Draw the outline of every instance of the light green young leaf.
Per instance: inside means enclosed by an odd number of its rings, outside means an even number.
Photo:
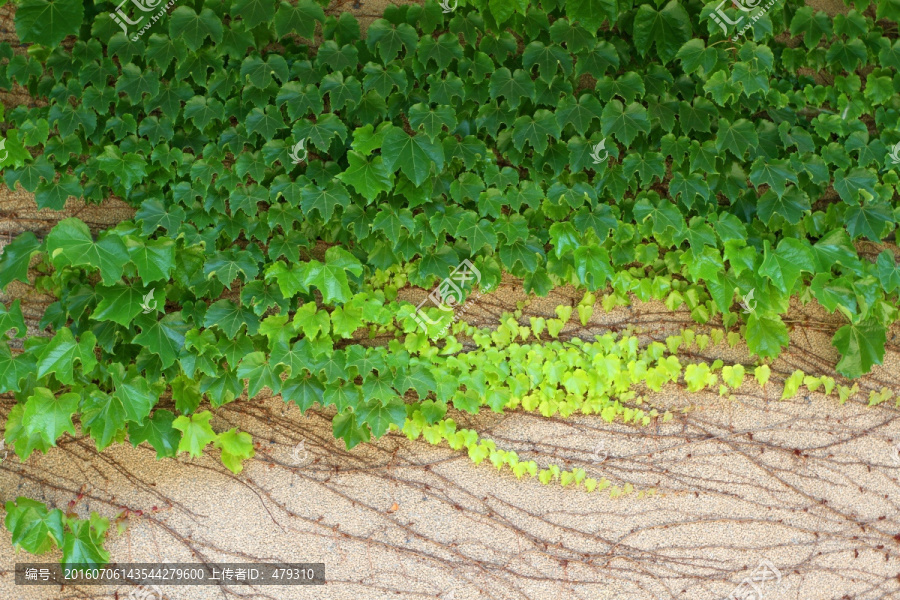
[[[245,432],[238,432],[237,427],[230,430],[219,434],[214,442],[214,446],[222,451],[221,454],[223,464],[236,475],[243,470],[243,461],[253,457],[255,454],[251,435]]]
[[[213,414],[209,411],[204,411],[188,416],[182,415],[174,419],[172,427],[182,432],[182,437],[177,448],[179,452],[188,452],[191,457],[199,457],[207,444],[216,440],[217,436],[209,424]]]

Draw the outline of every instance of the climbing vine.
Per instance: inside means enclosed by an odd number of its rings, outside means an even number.
[[[22,86],[39,103],[6,108],[4,182],[34,194],[38,207],[62,211],[70,197],[98,204],[114,195],[135,208],[134,218],[96,234],[77,218],[63,219],[48,232],[23,232],[0,255],[0,287],[30,282],[56,297],[39,322],[47,336],[28,336],[19,302],[0,307],[0,393],[16,394],[3,439],[23,461],[79,428],[102,450],[114,443],[151,444],[159,457],[197,456],[211,445],[235,474],[256,451],[247,432],[213,430],[211,410],[267,388],[303,409],[334,406],[333,431],[349,448],[393,430],[467,451],[472,460],[591,491],[609,486],[576,470],[522,461],[470,430],[458,430],[447,410],[536,411],[545,416],[583,413],[639,425],[673,416],[648,405],[642,393],[672,382],[729,393],[750,373],[765,387],[771,360],[790,343],[784,316],[792,297],[817,302],[845,320],[834,336],[838,374],[857,378],[883,360],[887,328],[896,320],[900,272],[891,242],[898,217],[900,49],[897,1],[854,2],[848,14],[832,17],[791,0],[771,6],[736,40],[701,2],[473,2],[447,12],[435,3],[387,8],[362,37],[358,21],[347,12],[331,17],[314,1],[198,0],[181,2],[158,23],[129,31],[110,2],[23,0],[16,10],[16,28],[26,53],[0,43],[0,89]],[[398,294],[405,286],[432,287],[465,260],[476,270],[482,292],[496,288],[505,273],[520,278],[525,291],[542,297],[563,284],[585,290],[581,305],[558,307],[556,320],[506,314],[494,328],[476,328],[435,307],[421,312]],[[559,340],[566,323],[631,301],[661,299],[670,311],[686,306],[696,323],[717,328],[640,346],[635,335]],[[66,536],[103,536],[103,524],[71,521],[22,501],[6,509],[9,529],[43,527],[48,538],[19,546],[39,552],[55,542],[73,563]],[[755,364],[683,364],[675,354],[682,345],[705,345],[744,340]],[[798,371],[785,381],[784,396],[820,388],[845,400],[859,389]],[[872,405],[892,398],[886,389],[870,398]]]

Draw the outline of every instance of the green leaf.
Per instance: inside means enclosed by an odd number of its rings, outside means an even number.
[[[763,184],[768,185],[780,198],[784,195],[787,182],[798,183],[797,175],[794,172],[789,162],[785,160],[780,160],[766,161],[762,158],[757,158],[752,165],[749,177],[754,186],[758,187]]]
[[[626,156],[623,162],[623,168],[628,172],[637,172],[644,187],[649,187],[655,179],[662,181],[666,173],[665,162],[661,154],[653,152],[644,152],[642,153],[631,153]]]
[[[161,69],[165,70],[173,59],[184,60],[186,53],[186,48],[184,44],[176,38],[155,33],[150,35],[147,47],[146,57],[148,61],[154,61]]]
[[[309,366],[312,360],[310,350],[309,340],[304,338],[290,346],[286,341],[278,341],[274,346],[270,358],[270,362],[273,366],[282,365],[286,366],[290,376],[296,376],[300,374],[303,369]]]
[[[311,0],[299,0],[295,5],[284,1],[280,2],[279,7],[274,19],[275,32],[279,39],[290,33],[294,33],[311,40],[314,36],[316,21],[324,23],[325,15],[321,7],[315,2]]]
[[[61,563],[64,567],[68,565],[78,565],[83,568],[98,568],[108,563],[110,554],[103,547],[104,535],[109,525],[108,519],[98,517],[96,513],[92,513],[90,520],[85,520],[69,518],[68,522],[71,533],[65,536],[62,548],[63,557]]]
[[[900,21],[900,1],[896,0],[878,0],[877,4],[876,17],[878,19],[886,18],[896,22]]]
[[[347,138],[347,127],[336,115],[328,113],[318,117],[316,122],[303,120],[293,128],[292,133],[295,140],[306,139],[314,146],[322,152],[327,152],[329,147],[331,138],[336,137],[342,142]]]
[[[98,452],[108,447],[120,432],[124,430],[126,424],[124,408],[120,400],[99,390],[95,390],[87,396],[83,404],[81,417],[82,429],[90,434],[95,441]]]
[[[208,279],[214,276],[230,290],[231,285],[237,278],[239,273],[243,275],[245,281],[253,280],[258,271],[257,262],[248,251],[237,251],[233,248],[228,251],[217,253],[204,264],[204,274]]]
[[[322,293],[323,301],[327,304],[343,303],[349,300],[351,296],[347,272],[360,276],[363,271],[363,266],[354,256],[339,246],[333,246],[326,251],[324,264],[317,261],[312,261],[307,271],[306,280],[307,285],[313,285]]]
[[[790,27],[790,32],[793,37],[804,32],[804,44],[809,50],[817,47],[823,35],[827,37],[831,37],[831,21],[827,14],[823,11],[819,10],[814,13],[814,8],[809,6],[805,6],[798,9],[791,20]]]
[[[36,377],[41,378],[53,372],[61,383],[74,384],[74,363],[76,359],[81,363],[83,373],[89,373],[97,364],[94,350],[96,343],[96,338],[92,332],[87,331],[82,334],[80,341],[76,341],[71,331],[67,326],[57,332],[49,343],[43,348],[38,356]]]
[[[111,287],[99,286],[96,291],[101,300],[89,318],[100,321],[112,321],[123,326],[128,327],[135,317],[140,314],[146,305],[144,300],[148,290],[124,284],[119,284]]]
[[[361,401],[362,396],[358,385],[350,384],[344,385],[330,385],[325,389],[322,401],[323,406],[335,405],[339,412],[344,412],[348,407],[356,410]]]
[[[590,291],[594,291],[604,288],[607,280],[613,278],[614,273],[607,250],[595,245],[584,245],[575,250],[574,255],[575,272],[580,282]]]
[[[411,364],[408,370],[404,371],[402,376],[394,383],[394,387],[402,393],[407,393],[409,389],[414,389],[421,400],[427,397],[428,393],[436,390],[437,384],[428,366],[421,364]]]
[[[24,137],[24,141],[27,146],[44,146],[47,142],[47,138],[50,134],[50,125],[46,119],[39,119],[35,121],[29,120],[23,123],[20,130]]]
[[[322,403],[323,401],[324,388],[321,382],[316,377],[302,376],[297,377],[292,377],[284,383],[282,394],[282,399],[286,402],[294,402],[303,413],[317,402]]]
[[[650,218],[651,220],[653,233],[657,235],[664,235],[670,228],[674,230],[673,234],[676,238],[684,233],[686,228],[684,218],[675,205],[665,199],[659,199],[656,206],[651,205],[648,198],[642,198],[634,205],[634,214],[637,222],[643,222]]]
[[[16,333],[15,337],[24,337],[27,331],[23,313],[21,309],[21,299],[15,299],[8,310],[3,303],[0,303],[0,336],[4,336],[10,331],[15,329]]]
[[[169,34],[172,40],[179,39],[184,41],[191,51],[196,51],[203,43],[204,39],[208,37],[217,44],[222,41],[223,28],[222,23],[216,14],[209,8],[204,8],[199,15],[190,7],[180,6],[169,15]]]
[[[860,206],[851,206],[844,215],[848,231],[853,239],[864,235],[872,241],[880,242],[885,234],[892,229],[891,225],[895,220],[891,208],[888,204],[880,202],[867,202]]]
[[[859,205],[860,190],[865,190],[874,197],[878,197],[875,190],[875,185],[878,181],[877,177],[871,170],[859,168],[855,168],[846,173],[842,170],[836,171],[834,175],[834,188],[845,203],[855,206]]]
[[[574,96],[567,96],[562,99],[556,112],[556,116],[560,128],[565,127],[568,123],[572,125],[576,132],[587,132],[595,119],[601,121],[602,108],[599,101],[593,96],[586,93],[576,100]]]
[[[127,237],[125,243],[130,259],[137,269],[139,275],[144,283],[148,283],[161,280],[168,280],[175,265],[175,242],[170,239],[164,239],[143,241],[131,237]]]
[[[565,5],[567,18],[572,21],[578,21],[587,29],[595,32],[603,23],[608,18],[611,24],[616,22],[617,18],[617,3],[613,0],[568,0]]]
[[[746,337],[749,350],[764,358],[777,357],[783,347],[789,343],[789,335],[786,327],[778,316],[760,315],[754,311],[749,314],[746,329]]]
[[[199,457],[207,444],[216,440],[217,436],[208,423],[213,416],[210,411],[204,411],[190,416],[181,415],[173,420],[172,427],[182,432],[182,436],[178,446],[178,452],[188,452],[191,457]]]
[[[869,319],[858,324],[848,324],[838,329],[832,341],[832,345],[836,347],[842,356],[835,369],[842,375],[851,378],[859,377],[871,370],[872,366],[881,364],[885,354],[886,330],[882,325],[873,319]]]
[[[778,289],[785,293],[791,293],[802,271],[815,272],[815,259],[813,251],[808,244],[794,238],[785,238],[780,242],[776,251],[772,252],[768,240],[764,241],[764,260],[759,270],[760,274],[769,278]]]
[[[247,116],[245,123],[248,133],[258,133],[263,139],[268,140],[274,139],[279,130],[286,128],[284,119],[279,109],[274,106],[270,105],[265,107],[265,111],[259,107],[254,107]]]
[[[810,289],[817,300],[830,312],[834,312],[841,305],[854,315],[857,311],[857,299],[851,284],[847,278],[833,278],[830,273],[818,273],[810,284]]]
[[[133,423],[142,423],[159,400],[159,393],[152,390],[146,378],[137,374],[133,370],[127,373],[113,371],[113,380],[115,387],[112,397],[119,401],[123,407],[126,420]]]
[[[498,24],[503,24],[507,21],[517,12],[524,14],[527,4],[524,0],[488,0],[488,4],[491,14]]]
[[[603,136],[613,135],[626,146],[630,146],[639,132],[650,133],[650,123],[647,111],[641,104],[634,102],[625,107],[619,100],[612,100],[604,107],[601,119]]]
[[[544,109],[538,109],[533,115],[521,116],[515,121],[513,131],[513,140],[516,150],[523,151],[526,141],[538,154],[542,154],[547,150],[548,138],[555,141],[560,135],[560,127],[553,113]]]
[[[59,211],[63,209],[68,198],[72,197],[79,198],[83,195],[83,191],[77,180],[74,176],[67,174],[63,174],[58,181],[54,182],[49,180],[38,185],[36,189],[35,196],[36,204],[39,209],[48,208]]]
[[[7,185],[11,190],[15,190],[17,181],[18,181],[27,192],[35,192],[43,178],[46,182],[53,182],[55,175],[53,166],[47,161],[45,157],[41,156],[34,161],[25,165],[20,169],[10,169],[6,171],[5,180]]]
[[[79,0],[23,0],[18,6],[15,12],[15,26],[18,39],[24,43],[35,43],[44,45],[48,47],[56,47],[69,35],[77,34],[84,17],[84,4]]]
[[[867,50],[863,41],[858,38],[847,41],[839,38],[831,43],[828,47],[825,58],[828,63],[835,64],[839,63],[843,70],[848,71],[854,71],[858,65],[866,63],[867,55]],[[886,0],[890,2],[896,2],[896,0]]]
[[[4,245],[2,256],[0,256],[0,289],[4,289],[13,281],[21,281],[28,284],[27,271],[32,255],[40,249],[41,245],[34,233],[27,231],[19,235],[11,243]]]
[[[783,195],[779,195],[773,190],[767,190],[758,200],[758,214],[760,219],[771,226],[773,222],[773,217],[779,215],[790,224],[795,225],[800,222],[805,212],[811,208],[808,196],[798,186],[790,186]]]
[[[287,112],[290,119],[295,120],[310,114],[319,114],[323,112],[323,105],[321,92],[317,86],[310,84],[304,86],[295,81],[289,81],[280,89],[276,97],[276,103],[279,107],[287,103]]]
[[[126,192],[131,190],[134,185],[144,180],[147,175],[147,162],[139,155],[135,153],[122,153],[116,145],[106,145],[102,154],[95,159],[101,171],[117,177],[123,186]]]
[[[159,92],[159,81],[158,74],[150,70],[143,70],[133,64],[129,63],[123,67],[121,76],[118,78],[115,89],[117,93],[125,93],[133,104],[139,104],[142,100],[144,94],[148,94],[150,98],[156,97]]]
[[[157,458],[170,457],[175,457],[181,438],[181,432],[172,426],[176,416],[168,410],[161,409],[155,411],[152,417],[142,424],[134,422],[128,425],[129,435],[129,440],[134,447],[145,441],[149,443],[157,451]]]
[[[370,434],[369,429],[357,423],[355,412],[344,412],[337,415],[332,419],[333,433],[336,438],[344,439],[347,450],[351,449],[362,442],[368,442],[370,438]]]
[[[347,153],[349,168],[336,176],[341,181],[351,186],[371,203],[381,192],[391,191],[392,187],[392,172],[385,166],[381,156],[377,156],[369,160],[362,154],[352,150]]]
[[[301,206],[304,212],[308,215],[314,210],[318,211],[322,218],[326,221],[330,220],[337,205],[346,208],[350,205],[351,200],[346,188],[340,183],[329,182],[324,188],[313,186],[306,186],[302,189],[301,196]]]
[[[243,470],[243,461],[255,456],[255,450],[253,446],[251,435],[245,432],[238,432],[237,427],[230,430],[219,434],[214,443],[214,446],[222,451],[221,456],[223,464],[236,475]]]
[[[692,36],[692,30],[689,16],[680,3],[675,0],[671,0],[662,10],[658,11],[648,4],[641,4],[635,15],[633,32],[634,44],[641,56],[646,56],[651,46],[655,45],[657,53],[665,65],[675,57],[679,50]]]
[[[19,138],[19,131],[15,129],[8,129],[5,134],[5,139],[0,139],[0,152],[8,152],[8,155],[2,160],[0,160],[0,165],[7,167],[23,167],[27,161],[33,158],[23,142]],[[58,137],[52,137],[45,148],[45,153],[51,156],[55,157],[57,153],[63,154],[60,146],[65,146],[65,143]],[[77,144],[77,141],[70,141],[68,142]],[[80,148],[80,143],[76,146]]]
[[[241,18],[249,29],[266,22],[272,21],[275,15],[275,3],[271,0],[235,0],[231,7],[230,13],[232,18]]]
[[[438,106],[434,108],[430,108],[423,103],[418,103],[409,108],[408,112],[408,116],[411,127],[415,129],[423,128],[427,136],[433,140],[442,132],[442,128],[446,126],[449,131],[453,131],[457,124],[454,108],[447,106]]]
[[[415,52],[418,40],[418,35],[413,27],[406,23],[395,25],[384,19],[377,19],[368,27],[366,43],[371,52],[377,47],[383,63],[387,65],[394,60],[400,51],[401,47],[405,47],[408,53]]]
[[[514,269],[516,264],[520,263],[527,272],[534,272],[538,266],[538,255],[542,260],[545,256],[543,249],[532,239],[528,240],[518,240],[510,244],[505,245],[500,248],[499,255],[505,266],[509,269]]]
[[[878,255],[876,263],[877,269],[877,275],[884,289],[887,293],[891,293],[896,289],[900,288],[900,269],[897,264],[893,253],[889,250],[884,250]]]
[[[204,320],[204,326],[209,327],[216,326],[226,334],[229,339],[234,339],[242,327],[246,326],[248,335],[255,335],[259,327],[259,318],[248,308],[237,304],[230,300],[222,299],[212,304],[207,311]]]
[[[497,243],[497,237],[494,231],[494,227],[488,220],[484,219],[478,220],[476,213],[467,211],[463,215],[460,219],[456,235],[466,240],[469,244],[473,252],[480,252],[485,245],[491,248],[495,247]]]
[[[76,434],[72,418],[79,405],[81,398],[78,393],[67,393],[56,396],[51,390],[41,387],[36,387],[32,396],[27,399],[22,420],[24,432],[30,435],[37,434],[47,443],[56,447],[56,441],[63,433]]]
[[[535,99],[535,87],[533,82],[526,72],[518,68],[513,75],[507,67],[503,67],[493,72],[490,82],[490,95],[492,99],[496,99],[501,96],[506,99],[510,107],[514,109],[518,107],[522,98],[533,100]]]
[[[352,108],[356,107],[360,102],[362,96],[361,85],[355,77],[351,76],[345,78],[342,73],[338,72],[324,76],[320,85],[320,90],[323,95],[328,94],[329,100],[332,110],[338,110],[345,107]]]
[[[385,168],[392,173],[398,168],[418,187],[425,181],[433,166],[439,173],[444,165],[444,156],[442,146],[425,135],[410,136],[399,127],[393,127],[386,133],[381,150]]]
[[[707,48],[704,40],[700,39],[692,39],[682,45],[677,54],[676,57],[682,61],[684,71],[689,74],[694,72],[701,68],[708,73],[712,70],[717,62],[718,58],[715,48]]]
[[[41,554],[52,549],[53,545],[62,546],[64,537],[64,513],[59,509],[48,510],[44,504],[24,497],[18,497],[15,502],[7,501],[5,506],[7,514],[4,523],[12,535],[11,542],[15,549],[21,548],[32,554]]]
[[[406,418],[406,408],[404,403],[398,398],[396,398],[385,405],[379,402],[365,402],[358,407],[357,414],[360,422],[369,425],[376,439],[384,435],[391,424],[394,424],[402,428]]]
[[[42,453],[46,453],[52,445],[43,438],[40,432],[27,432],[23,424],[25,405],[20,403],[15,405],[9,412],[5,435],[5,441],[14,445],[15,451],[22,461],[27,460],[34,450],[38,450]],[[4,345],[0,347],[0,360],[4,359],[3,354],[9,354],[8,346]]]
[[[751,122],[746,119],[739,119],[732,124],[726,118],[720,118],[718,128],[716,139],[716,148],[719,153],[726,149],[730,150],[736,157],[741,158],[748,149],[757,147],[759,142],[756,130]]]
[[[547,46],[539,41],[533,41],[526,46],[522,55],[522,64],[530,72],[536,64],[539,69],[540,78],[547,82],[551,81],[560,68],[567,77],[572,71],[572,64],[571,55],[559,45],[553,44]]]
[[[134,337],[134,343],[146,346],[149,351],[159,356],[162,363],[163,368],[167,368],[173,364],[184,347],[185,335],[190,326],[182,320],[182,313],[180,311],[167,314],[157,322],[155,315],[142,315],[137,318],[136,323],[141,329],[140,333]]]
[[[213,98],[206,98],[199,96],[195,96],[186,102],[183,115],[185,119],[190,119],[199,130],[204,130],[211,121],[221,122],[225,119],[224,104]]]
[[[277,364],[266,361],[266,354],[262,352],[254,352],[244,357],[238,367],[237,372],[239,378],[248,381],[248,392],[251,399],[259,393],[263,387],[268,387],[274,394],[278,394],[281,389],[282,382],[278,373]]]
[[[215,377],[204,375],[200,388],[202,393],[208,398],[213,408],[217,408],[232,401],[243,393],[244,390],[243,385],[237,377],[235,372],[229,370],[219,374]],[[229,358],[229,363],[234,364],[238,360]]]
[[[709,187],[704,176],[698,173],[692,173],[686,177],[679,171],[675,171],[670,182],[670,195],[674,198],[680,195],[682,202],[690,209],[698,198],[701,205],[708,200],[710,192]]]

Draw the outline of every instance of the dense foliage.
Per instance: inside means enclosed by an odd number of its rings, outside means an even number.
[[[504,272],[521,277],[526,291],[545,296],[553,287],[572,283],[588,292],[576,315],[585,323],[599,291],[605,308],[656,297],[673,310],[685,304],[698,324],[722,323],[719,339],[741,337],[762,360],[777,356],[790,340],[782,316],[792,296],[816,301],[847,320],[834,336],[840,374],[855,378],[882,361],[887,327],[896,319],[900,271],[887,240],[899,219],[897,165],[900,71],[897,0],[854,3],[849,13],[832,18],[792,0],[777,3],[735,42],[711,17],[714,4],[599,0],[535,3],[495,0],[460,6],[447,14],[437,3],[388,8],[363,37],[352,15],[329,16],[312,0],[185,0],[140,38],[110,19],[113,3],[23,0],[15,13],[18,36],[32,44],[24,55],[0,44],[0,89],[21,85],[40,103],[6,109],[4,183],[34,192],[39,207],[62,210],[71,196],[95,203],[116,195],[137,209],[135,217],[95,236],[78,218],[63,219],[43,238],[25,232],[0,256],[0,287],[28,279],[30,262],[38,255],[36,287],[57,297],[40,322],[53,335],[25,339],[22,353],[0,343],[0,392],[16,393],[4,440],[23,460],[80,427],[102,449],[115,442],[150,443],[161,457],[199,453],[212,443],[233,472],[255,452],[248,433],[212,430],[210,410],[266,388],[301,407],[335,406],[334,433],[351,447],[394,428],[456,447],[522,474],[605,488],[581,474],[527,463],[456,427],[446,410],[522,409],[566,416],[576,410],[642,424],[659,414],[641,407],[637,393],[683,377],[691,390],[743,381],[743,365],[682,365],[674,355],[679,339],[640,350],[634,337],[555,341],[574,309],[562,306],[557,319],[523,322],[520,310],[491,332],[457,322],[441,337],[451,317],[435,308],[426,334],[396,293],[408,283],[428,288],[468,258],[480,272],[482,290],[494,289]],[[20,306],[0,312],[0,334],[25,335]],[[797,373],[787,382],[786,393],[800,387],[835,389],[835,380]],[[63,522],[25,504],[59,545]],[[381,345],[354,343],[366,329]],[[753,309],[743,313],[736,302],[753,295]],[[764,364],[755,371],[761,386],[769,379]],[[464,351],[461,338],[474,339],[478,349]]]

